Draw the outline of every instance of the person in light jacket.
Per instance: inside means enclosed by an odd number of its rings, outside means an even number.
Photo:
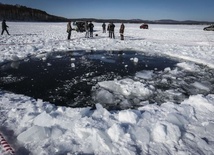
[[[85,25],[85,30],[86,34],[85,32],[85,38],[89,38],[89,28],[88,21],[86,21],[84,27]]]
[[[70,40],[72,28],[71,25],[71,21],[69,21],[67,25],[67,31],[68,35],[67,39]]]
[[[119,34],[120,32],[121,40],[124,40],[124,33],[125,25],[122,23],[120,27]]]
[[[5,30],[9,36],[10,35],[7,29],[9,26],[7,26],[5,18],[2,22],[2,32],[1,34],[2,36]]]

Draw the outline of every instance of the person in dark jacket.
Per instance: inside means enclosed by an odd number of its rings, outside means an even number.
[[[106,33],[106,24],[104,23],[102,24],[103,32],[104,33]]]
[[[2,23],[2,32],[1,34],[2,36],[5,30],[9,36],[10,35],[7,29],[9,26],[7,26],[6,21],[7,20],[3,20]]]
[[[109,29],[110,33],[110,38],[114,38],[115,40],[115,36],[114,32],[115,24],[114,26],[113,21],[110,25]]]
[[[67,25],[67,31],[68,35],[67,39],[70,40],[72,28],[71,26],[71,22],[69,21]]]
[[[89,26],[90,36],[91,37],[93,37],[93,30],[94,26],[92,22],[90,21],[89,25],[87,26]]]
[[[124,40],[124,33],[125,25],[122,23],[120,27],[119,34],[120,32],[121,40]]]

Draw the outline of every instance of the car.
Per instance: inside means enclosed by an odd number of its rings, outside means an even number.
[[[76,21],[78,22],[73,22],[73,29],[77,31],[78,32],[84,32],[85,30],[85,22],[83,21]]]
[[[202,30],[209,31],[214,31],[214,25],[212,25],[210,26],[206,27]]]
[[[145,24],[145,23],[141,25],[140,28],[141,29],[148,29],[148,24]]]

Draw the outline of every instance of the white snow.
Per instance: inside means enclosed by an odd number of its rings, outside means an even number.
[[[0,90],[0,131],[8,142],[15,150],[16,154],[20,155],[31,154],[35,155],[84,154],[95,154],[99,155],[108,154],[129,155],[140,154],[161,155],[165,154],[188,155],[214,154],[214,94],[209,94],[205,96],[198,94],[191,96],[178,104],[171,102],[166,102],[159,105],[155,104],[149,105],[146,101],[141,104],[142,106],[137,109],[129,109],[117,111],[107,111],[101,104],[96,103],[96,110],[90,110],[90,107],[80,108],[58,107],[50,103],[45,102],[40,99],[35,99],[20,94],[16,94]],[[213,32],[203,31],[203,25],[149,25],[149,30],[143,30],[139,29],[140,24],[125,24],[125,40],[119,40],[119,28],[120,24],[116,24],[116,29],[115,31],[116,39],[110,39],[107,34],[102,33],[101,23],[94,23],[97,36],[88,39],[84,38],[85,33],[72,32],[72,36],[70,41],[66,40],[67,36],[66,31],[66,23],[35,23],[7,22],[11,36],[2,35],[0,39],[0,63],[9,60],[16,61],[23,59],[31,55],[45,59],[47,53],[58,51],[81,50],[109,50],[135,50],[145,52],[149,54],[164,55],[180,59],[181,63],[177,64],[177,66],[189,71],[193,72],[199,69],[196,63],[206,65],[214,69],[214,36]],[[143,98],[153,94],[152,90],[152,86],[128,78],[120,80],[98,82],[102,89],[96,93],[98,101],[106,101],[107,104],[114,102],[114,94],[121,94],[127,97],[134,96],[136,102]],[[153,71],[143,71],[135,74],[137,78],[144,79],[153,79]],[[193,82],[192,86],[206,91],[210,90],[210,86],[203,82]],[[172,70],[168,67],[164,71],[169,72],[173,75],[179,74],[179,70]],[[173,90],[165,90],[169,93],[179,95]],[[6,154],[1,145],[0,146],[0,154]],[[131,104],[125,98],[121,104]],[[162,82],[167,84],[167,78],[162,78]],[[71,66],[75,67],[74,60],[71,60]],[[133,60],[136,64],[139,60],[133,57]],[[14,69],[19,64],[14,63]]]
[[[188,71],[194,72],[199,70],[198,67],[198,66],[191,62],[181,62],[183,63],[178,63],[177,66],[182,68]]]
[[[128,97],[129,96],[144,97],[148,96],[153,93],[145,86],[145,85],[140,82],[133,81],[132,79],[123,79],[123,80],[116,81],[118,80],[112,81],[108,81],[100,82],[98,83],[100,87],[107,89],[113,92],[121,94]]]

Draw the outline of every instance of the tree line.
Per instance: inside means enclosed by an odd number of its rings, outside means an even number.
[[[50,22],[61,22],[68,21],[68,19],[63,17],[60,17],[52,15],[49,14],[44,11],[36,9],[34,9],[19,5],[14,5],[0,4],[0,18],[1,20],[5,19],[9,21],[33,21]]]

